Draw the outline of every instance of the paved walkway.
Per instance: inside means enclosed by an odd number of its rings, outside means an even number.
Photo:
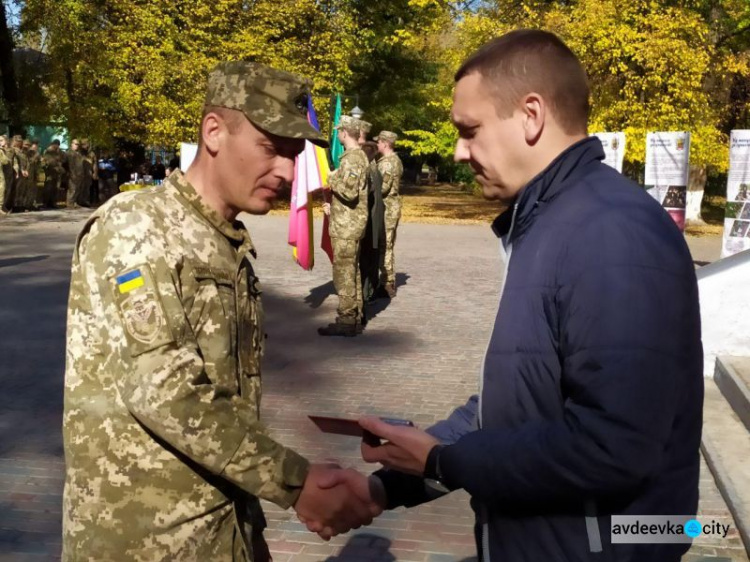
[[[478,370],[496,307],[498,264],[495,253],[497,243],[487,227],[406,224],[400,229],[397,257],[399,296],[389,304],[382,302],[372,310],[374,317],[363,338],[320,338],[314,330],[333,319],[336,302],[326,256],[317,251],[318,264],[312,272],[305,272],[293,263],[286,242],[286,219],[279,217],[254,217],[247,220],[260,253],[257,268],[264,286],[269,338],[265,368],[263,414],[274,435],[314,460],[336,459],[364,470],[368,469],[359,459],[356,439],[321,435],[306,418],[307,414],[385,414],[409,418],[425,426],[445,416],[457,404],[476,391]],[[58,560],[60,548],[60,501],[64,467],[60,431],[64,354],[65,314],[71,247],[85,213],[76,210],[0,218],[0,334],[0,512],[0,561]],[[466,494],[457,493],[426,506],[384,514],[374,525],[326,543],[307,533],[291,514],[268,505],[268,536],[276,561],[416,561],[471,561],[475,554],[472,532],[473,519]],[[736,531],[725,542],[698,540],[685,560],[722,557],[746,561]],[[704,465],[701,486],[701,513],[727,522],[732,519]],[[694,259],[709,262],[719,254],[718,240],[702,239]]]

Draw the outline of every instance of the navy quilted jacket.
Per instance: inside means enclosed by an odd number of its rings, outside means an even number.
[[[703,392],[701,335],[697,283],[691,256],[683,237],[667,213],[644,190],[601,162],[604,155],[599,139],[591,137],[572,146],[523,189],[514,208],[497,218],[492,228],[504,241],[508,254],[508,271],[485,361],[480,395],[430,431],[451,444],[442,451],[440,463],[446,485],[469,491],[477,517],[477,544],[484,561],[513,562],[571,561],[676,562],[690,544],[612,545],[610,533],[611,515],[690,515],[697,510]],[[385,476],[390,505],[415,504],[427,499],[412,482],[410,493]]]

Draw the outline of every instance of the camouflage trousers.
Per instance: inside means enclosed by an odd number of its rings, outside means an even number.
[[[34,209],[36,198],[36,183],[29,177],[19,177],[16,193],[15,207],[23,209]]]
[[[381,274],[381,283],[395,285],[396,280],[395,273],[394,247],[396,241],[397,227],[386,228],[385,237],[386,235],[386,241],[384,251],[382,255]]]
[[[54,208],[56,205],[58,194],[61,184],[61,177],[59,174],[49,173],[46,175],[43,193],[43,205],[46,207],[50,207]]]
[[[71,207],[75,204],[80,204],[81,197],[83,188],[83,178],[75,178],[71,177],[68,181],[67,192],[67,206]]]
[[[337,322],[349,324],[354,324],[362,321],[364,307],[363,302],[361,278],[359,263],[361,241],[338,238],[332,238],[333,258],[333,281],[339,300],[337,312]]]

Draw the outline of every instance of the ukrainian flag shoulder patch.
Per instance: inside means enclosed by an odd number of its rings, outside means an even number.
[[[137,269],[119,276],[116,279],[117,285],[120,293],[124,294],[129,292],[144,285],[144,279],[140,270],[141,269]]]

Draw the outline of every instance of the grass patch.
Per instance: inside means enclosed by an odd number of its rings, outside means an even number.
[[[406,185],[402,187],[402,222],[438,224],[488,224],[505,208],[495,202],[491,202],[463,187],[453,184],[442,183],[431,186]],[[725,197],[705,195],[701,211],[706,224],[691,225],[686,228],[686,235],[701,237],[722,235],[723,230],[725,203]],[[289,213],[290,204],[288,193],[279,200],[270,214],[280,215]],[[312,196],[314,201],[313,213],[315,217],[322,217],[322,196],[318,192]]]

